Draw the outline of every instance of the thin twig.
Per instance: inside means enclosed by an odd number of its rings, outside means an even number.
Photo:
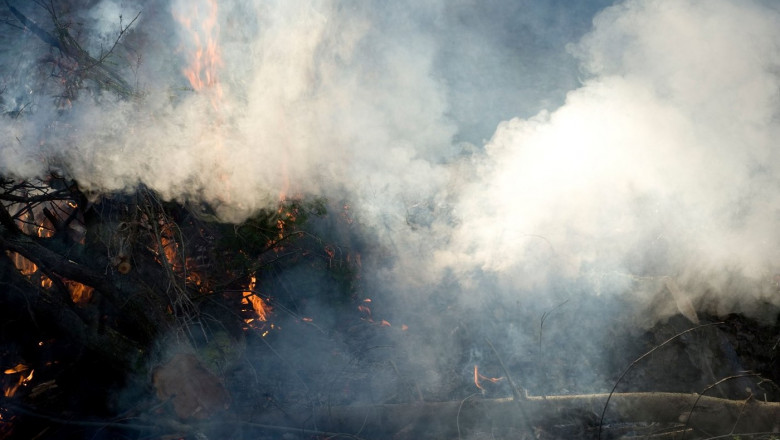
[[[769,439],[774,439],[777,433],[775,432],[757,432],[753,433],[740,433],[738,438],[755,438],[759,436],[765,436]],[[730,434],[718,435],[719,436],[708,437],[702,440],[716,440],[727,439],[731,440],[735,439],[734,434]]]
[[[687,429],[689,425],[689,422],[692,417],[694,410],[698,403],[701,398],[708,391],[721,384],[730,380],[735,379],[747,377],[760,377],[760,374],[754,373],[747,374],[743,374],[731,376],[722,379],[708,386],[703,390],[699,394],[697,398],[691,408],[686,419],[683,429]],[[681,440],[685,440],[685,434],[684,432]]]
[[[681,336],[696,330],[706,327],[725,324],[722,322],[717,322],[715,323],[710,323],[697,326],[678,333],[650,350],[632,362],[621,374],[615,383],[607,398],[602,411],[599,422],[597,439],[601,440],[601,436],[604,417],[610,400],[618,385],[630,370],[645,358],[657,350]]]
[[[546,312],[544,312],[540,320],[539,348],[539,352],[541,356],[542,350],[542,342],[543,326],[546,319],[556,310],[566,304],[571,300],[566,298],[566,300],[553,307],[553,308]]]
[[[109,421],[91,421],[68,419],[64,419],[59,417],[43,414],[9,402],[4,402],[2,407],[27,416],[48,421],[54,423],[62,425],[93,427],[109,427],[140,431],[159,429],[159,426],[138,424],[113,422]]]
[[[504,364],[501,357],[493,345],[488,338],[485,338],[486,343],[488,344],[496,357],[507,379],[513,394],[513,399],[519,408],[521,415],[523,419],[523,423],[531,436],[531,438],[534,438],[535,434],[529,418],[525,410],[523,401],[527,400],[525,393],[521,394],[511,377],[508,370]]]
[[[479,394],[480,393],[474,393],[461,400],[456,416],[456,426],[458,434],[458,439],[462,438],[461,437],[461,434],[459,422],[459,418],[462,408],[462,407],[466,400],[467,400]]]
[[[485,338],[486,343],[487,343],[493,352],[496,357],[505,376],[506,376],[512,392],[514,400],[519,401],[523,400],[527,400],[525,396],[519,392],[519,390],[515,383],[511,377],[508,370],[504,364],[501,357],[493,345],[488,338]]]
[[[305,429],[303,428],[292,427],[246,422],[237,422],[237,424],[244,426],[276,431],[298,433],[310,435],[323,436],[330,438],[335,438],[342,437],[351,438],[355,440],[364,440],[364,439],[356,435],[345,433],[338,433],[325,431]]]

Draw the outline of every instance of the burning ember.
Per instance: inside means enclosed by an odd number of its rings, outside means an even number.
[[[479,373],[477,364],[474,367],[474,383],[477,388],[484,391],[484,388],[480,385],[480,381],[487,381],[493,383],[498,383],[504,379],[503,377],[497,378],[490,378],[483,375]]]
[[[53,238],[59,227],[69,234],[74,241],[84,244],[85,236],[83,224],[77,221],[73,221],[78,205],[73,201],[62,199],[55,199],[29,205],[21,204],[13,204],[7,208],[14,219],[20,231],[30,236],[42,238]],[[53,280],[43,273],[36,264],[18,253],[11,251],[6,251],[17,270],[34,284],[44,289],[50,289],[53,285]],[[67,288],[74,303],[86,303],[92,298],[93,288],[71,280],[61,279],[63,285]],[[39,191],[44,195],[53,189],[44,184]]]
[[[4,370],[4,374],[8,375],[19,374],[17,381],[9,385],[5,386],[3,391],[5,397],[13,397],[19,388],[21,386],[25,385],[31,381],[33,377],[34,370],[30,370],[26,365],[20,363],[16,366],[12,368]],[[29,374],[25,373],[29,370]]]
[[[210,293],[210,288],[208,281],[204,275],[198,268],[198,263],[194,258],[185,255],[181,252],[179,243],[176,236],[181,240],[181,233],[177,234],[178,230],[175,223],[166,219],[161,219],[157,222],[160,226],[158,242],[153,249],[158,256],[164,257],[164,259],[158,259],[159,262],[170,269],[176,276],[182,277],[187,285],[193,286],[204,293]],[[123,273],[120,265],[126,261],[121,261],[118,270]]]
[[[363,303],[358,305],[357,309],[362,315],[361,319],[367,322],[377,325],[381,327],[393,327],[389,321],[383,319],[378,321],[378,322],[374,320],[372,316],[372,312],[369,306],[372,302],[371,298],[366,298],[362,301]],[[401,328],[404,332],[409,328],[404,324]]]

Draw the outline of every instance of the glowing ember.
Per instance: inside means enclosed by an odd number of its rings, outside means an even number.
[[[5,397],[13,397],[17,391],[20,386],[25,385],[32,380],[33,376],[34,370],[31,370],[28,376],[23,375],[25,374],[20,374],[18,381],[10,386],[6,386],[3,391]],[[7,372],[10,370],[6,370],[6,374],[13,374]],[[25,368],[24,372],[26,370],[26,366]]]
[[[184,278],[187,284],[196,286],[200,291],[205,293],[210,291],[210,287],[205,276],[201,272],[197,271],[197,262],[192,258],[181,255],[179,244],[175,239],[177,230],[176,225],[172,222],[161,220],[161,224],[159,242],[154,250],[158,256],[164,256],[165,260],[175,274]],[[116,268],[123,274],[121,266],[124,261]],[[161,259],[157,260],[162,264],[165,262]],[[158,249],[162,246],[162,252]]]
[[[474,367],[474,382],[476,387],[481,390],[485,389],[480,385],[480,381],[488,381],[492,383],[497,383],[504,379],[503,377],[499,378],[491,378],[481,375],[478,371],[478,367],[476,364]]]
[[[368,304],[372,304],[372,300],[370,298],[366,298],[362,300],[362,304],[358,304],[357,308],[363,315],[360,319],[372,323],[381,327],[392,327],[389,321],[383,319],[378,321],[378,322],[374,320],[372,316],[372,312]],[[406,330],[409,328],[403,324],[402,330]]]
[[[15,366],[15,367],[4,370],[4,374],[12,374],[19,373],[25,371],[26,371],[30,368],[27,365],[20,363]]]
[[[26,276],[30,276],[38,271],[38,267],[33,263],[29,260],[19,254],[15,252],[8,251],[7,254],[21,274]]]
[[[77,304],[81,304],[88,303],[92,297],[93,291],[94,293],[94,288],[85,285],[74,281],[67,280],[65,283],[69,290],[71,297],[72,301]]]
[[[63,221],[72,215],[77,206],[75,202],[64,200],[52,200],[31,207],[20,204],[12,205],[8,209],[16,218],[16,223],[20,230],[25,234],[42,238],[50,238],[54,236],[55,230],[51,217],[56,222]],[[26,277],[34,284],[46,289],[51,288],[53,284],[52,280],[40,271],[37,265],[20,254],[7,250],[7,254],[19,272]],[[87,301],[91,295],[92,289],[77,283],[65,280],[74,302]],[[85,235],[76,222],[70,224],[68,231],[74,240],[84,243]],[[82,288],[76,292],[77,297],[74,297],[73,285],[78,285]]]
[[[8,256],[12,261],[14,265],[21,274],[29,278],[31,282],[38,285],[43,288],[48,290],[52,285],[52,280],[45,275],[39,272],[38,266],[26,258],[15,252],[7,251]]]

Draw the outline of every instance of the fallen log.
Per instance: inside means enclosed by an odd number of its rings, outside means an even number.
[[[433,433],[436,438],[451,438],[457,436],[464,430],[489,432],[495,428],[514,428],[519,432],[525,432],[526,426],[521,415],[521,407],[528,417],[530,425],[536,429],[544,429],[545,425],[570,419],[574,414],[595,416],[590,418],[583,417],[583,423],[591,423],[590,428],[598,428],[598,416],[603,410],[608,394],[531,397],[522,401],[510,399],[486,399],[476,396],[459,401],[400,404],[337,406],[315,408],[313,412],[313,424],[318,430],[356,434],[363,432],[404,433],[403,438],[424,437]],[[672,425],[689,430],[688,439],[698,438],[696,434],[709,436],[761,432],[780,432],[780,402],[764,402],[752,397],[745,400],[732,400],[692,394],[660,392],[656,393],[616,393],[611,396],[604,423],[652,423]]]

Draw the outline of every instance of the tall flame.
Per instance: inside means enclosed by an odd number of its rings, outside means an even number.
[[[179,1],[179,7],[174,9],[173,16],[180,23],[184,33],[184,46],[182,50],[188,55],[188,64],[182,71],[195,91],[209,97],[213,112],[209,117],[210,122],[201,127],[200,137],[202,141],[211,143],[213,147],[211,154],[219,183],[224,186],[216,191],[226,202],[230,202],[232,185],[230,179],[232,174],[222,165],[225,155],[223,137],[225,116],[223,106],[223,91],[219,76],[219,72],[223,65],[222,55],[219,43],[219,23],[218,4],[216,0],[195,0],[193,1]]]
[[[174,12],[174,16],[188,33],[194,49],[189,53],[190,63],[183,71],[195,91],[200,91],[206,88],[213,88],[218,98],[221,97],[221,88],[218,78],[218,70],[223,65],[218,43],[219,28],[218,23],[218,6],[216,0],[187,2],[187,10],[182,13]]]

